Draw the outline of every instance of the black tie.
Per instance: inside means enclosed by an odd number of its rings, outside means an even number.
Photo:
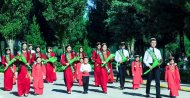
[[[155,52],[154,49],[153,47],[153,52]]]

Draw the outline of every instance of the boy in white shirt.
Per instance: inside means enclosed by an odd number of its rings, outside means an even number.
[[[115,58],[115,62],[116,60],[117,64],[119,64],[118,68],[119,72],[119,77],[120,85],[120,89],[123,90],[124,88],[125,81],[126,75],[126,70],[127,62],[129,59],[129,53],[125,48],[125,42],[121,42],[120,44],[120,48],[117,52],[116,50]],[[122,62],[122,60],[123,58],[126,58],[128,60],[124,62]]]
[[[82,64],[81,65],[80,71],[82,72],[82,76],[83,86],[84,91],[83,94],[87,94],[88,93],[89,79],[89,74],[90,76],[89,72],[91,71],[91,67],[89,63],[88,62],[88,57],[84,57],[84,63]]]

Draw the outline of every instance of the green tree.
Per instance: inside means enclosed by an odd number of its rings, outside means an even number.
[[[53,34],[55,35],[51,35],[57,38],[57,43],[61,43],[64,46],[69,43],[71,43],[82,40],[82,39],[86,33],[86,27],[85,29],[86,22],[83,16],[85,12],[85,9],[87,0],[39,0],[43,5],[45,9],[43,13],[43,15],[48,23],[53,29]]]
[[[91,0],[91,2],[93,5],[94,6],[89,6],[89,20],[87,24],[88,38],[90,42],[94,45],[95,43],[99,41],[102,42],[111,43],[111,34],[106,26],[106,23],[103,21],[106,20],[108,18],[107,11],[109,10],[110,6],[112,0]]]
[[[34,46],[38,45],[43,46],[47,45],[46,44],[46,43],[43,38],[42,35],[41,31],[40,33],[40,28],[37,22],[36,23],[36,18],[34,15],[33,18],[32,22],[29,27],[28,34],[25,35],[25,40],[29,43],[30,43]]]
[[[188,0],[146,0],[145,5],[147,13],[152,21],[151,20],[152,26],[149,25],[148,27],[151,28],[147,31],[156,31],[158,37],[160,41],[162,47],[165,47],[166,44],[171,42],[176,39],[176,35],[179,35],[180,37],[180,45],[181,53],[186,53],[184,43],[184,36],[185,32],[184,31],[185,25],[186,27],[185,21],[189,15],[189,11],[187,5],[187,3],[190,1]],[[167,35],[169,36],[166,36]]]
[[[84,51],[88,57],[91,57],[92,51],[92,49],[89,45],[89,41],[86,39],[84,39],[83,44]]]
[[[32,0],[26,0],[28,1],[22,0],[4,0],[4,2],[1,8],[0,15],[0,33],[2,34],[6,41],[9,47],[10,47],[13,53],[13,48],[15,41],[16,38],[18,34],[23,33],[25,29],[22,28],[27,28],[28,24],[28,18],[32,5]]]
[[[116,42],[118,43],[122,41],[126,41],[128,43],[128,47],[129,51],[133,54],[134,53],[134,49],[135,43],[137,39],[137,38],[141,38],[143,31],[143,26],[145,22],[145,18],[143,14],[144,8],[145,7],[141,4],[140,0],[113,0],[111,4],[110,10],[108,10],[107,15],[108,13],[108,17],[106,20],[107,26],[112,34],[113,35],[112,39]]]

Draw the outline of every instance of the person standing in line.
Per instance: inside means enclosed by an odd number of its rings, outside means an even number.
[[[169,60],[169,62],[165,68],[165,81],[166,81],[168,85],[168,89],[170,90],[170,97],[173,98],[177,98],[175,97],[179,96],[179,94],[178,90],[180,90],[181,89],[180,84],[181,79],[180,81],[180,75],[179,70],[176,63],[174,61],[174,57],[170,57]]]
[[[102,63],[100,58],[101,48],[101,43],[99,42],[96,43],[96,48],[93,52],[92,55],[92,59],[94,62],[94,72],[95,86],[98,87],[102,84],[100,84],[101,79],[100,81],[100,75],[101,63]]]
[[[133,79],[133,83],[132,81],[133,85],[133,89],[137,89],[140,88],[140,84],[143,83],[142,74],[143,74],[142,71],[142,64],[139,60],[139,55],[135,55],[135,61],[133,61],[131,67]]]
[[[160,93],[160,66],[162,63],[162,57],[159,49],[156,48],[157,42],[156,38],[151,38],[150,41],[150,48],[148,48],[145,52],[143,61],[146,66],[150,69],[152,70],[148,73],[147,77],[146,90],[146,97],[150,97],[150,87],[153,76],[153,75],[155,76],[156,88],[156,98],[161,98]],[[159,61],[159,64],[156,65],[158,66],[153,69],[152,64],[157,60]]]
[[[122,91],[124,88],[125,80],[126,76],[126,72],[127,62],[129,59],[129,53],[125,48],[125,42],[121,42],[120,44],[120,48],[117,52],[116,50],[115,59],[115,60],[119,66],[118,65],[119,74],[120,88]],[[126,59],[125,63],[124,61],[123,63],[123,59]]]
[[[37,95],[42,95],[43,93],[44,84],[44,80],[42,79],[45,79],[46,75],[46,68],[45,67],[42,63],[42,58],[38,57],[36,59],[36,64],[33,64],[32,73],[33,80],[34,94]]]
[[[84,63],[82,64],[81,65],[80,71],[82,72],[83,87],[84,91],[83,90],[83,94],[87,94],[88,93],[89,79],[89,74],[90,76],[89,72],[91,71],[91,66],[88,62],[88,57],[84,57]]]
[[[72,47],[69,45],[67,45],[66,48],[66,52],[65,53],[61,55],[61,59],[60,63],[64,66],[68,66],[64,71],[64,81],[67,88],[67,93],[70,94],[71,94],[72,89],[71,91],[71,89],[73,85],[73,74],[72,69],[73,65],[69,64],[69,61],[73,59],[75,56],[74,52],[72,51]]]
[[[4,68],[8,68],[4,71],[4,90],[7,91],[11,91],[13,87],[13,80],[15,71],[12,64],[12,66],[10,65],[7,64],[14,58],[14,57],[13,53],[12,55],[11,52],[10,48],[6,48],[6,54],[2,56],[2,63],[4,66]]]

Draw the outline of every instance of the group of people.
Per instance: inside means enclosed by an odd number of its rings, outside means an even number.
[[[29,48],[27,51],[27,43],[22,43],[22,50],[18,52],[15,57],[19,56],[23,56],[28,62],[23,62],[20,58],[16,62],[18,63],[10,63],[11,60],[14,59],[14,55],[11,53],[10,48],[6,48],[6,53],[2,57],[2,63],[6,69],[4,72],[4,91],[11,91],[13,87],[13,84],[17,84],[18,92],[18,96],[28,96],[30,88],[31,80],[34,88],[34,94],[39,95],[43,94],[44,80],[48,83],[52,83],[57,80],[56,71],[56,65],[51,62],[43,63],[43,61],[52,57],[56,57],[56,54],[52,51],[52,47],[47,47],[47,53],[43,55],[40,51],[40,46],[36,46],[36,51],[32,50],[32,45],[28,44]],[[114,82],[114,76],[112,62],[116,60],[116,69],[118,69],[120,88],[123,91],[125,82],[126,74],[126,66],[129,60],[129,52],[125,48],[125,43],[121,42],[119,46],[119,50],[113,56],[110,52],[106,43],[97,42],[96,47],[92,53],[92,60],[94,64],[94,85],[102,88],[102,92],[106,94],[108,90],[106,84]],[[84,52],[82,45],[77,52],[72,51],[71,45],[67,45],[65,48],[66,51],[61,55],[60,61],[61,65],[67,67],[64,71],[64,81],[67,89],[67,93],[71,94],[72,90],[73,82],[77,80],[78,85],[83,87],[84,90],[83,93],[86,94],[88,93],[89,79],[90,73],[92,69],[90,64],[88,63],[89,59]],[[162,63],[162,57],[160,51],[156,47],[157,42],[155,38],[150,38],[150,47],[146,50],[143,58],[143,62],[147,67],[147,68],[151,70],[147,75],[146,92],[146,97],[150,97],[150,85],[153,78],[155,76],[156,86],[156,98],[161,98],[160,93],[160,67]],[[165,68],[165,79],[168,83],[168,88],[170,91],[170,96],[173,97],[179,96],[178,91],[180,88],[180,76],[178,68],[174,61],[174,57],[170,57],[169,62]],[[133,79],[133,89],[137,89],[140,88],[140,84],[143,83],[142,74],[143,76],[143,66],[142,62],[140,62],[138,54],[135,54],[135,60],[131,64],[131,68]],[[70,63],[76,56],[80,59],[76,59],[74,63]],[[18,67],[18,75],[15,74],[16,70],[16,67]],[[155,64],[156,60],[159,63]]]

